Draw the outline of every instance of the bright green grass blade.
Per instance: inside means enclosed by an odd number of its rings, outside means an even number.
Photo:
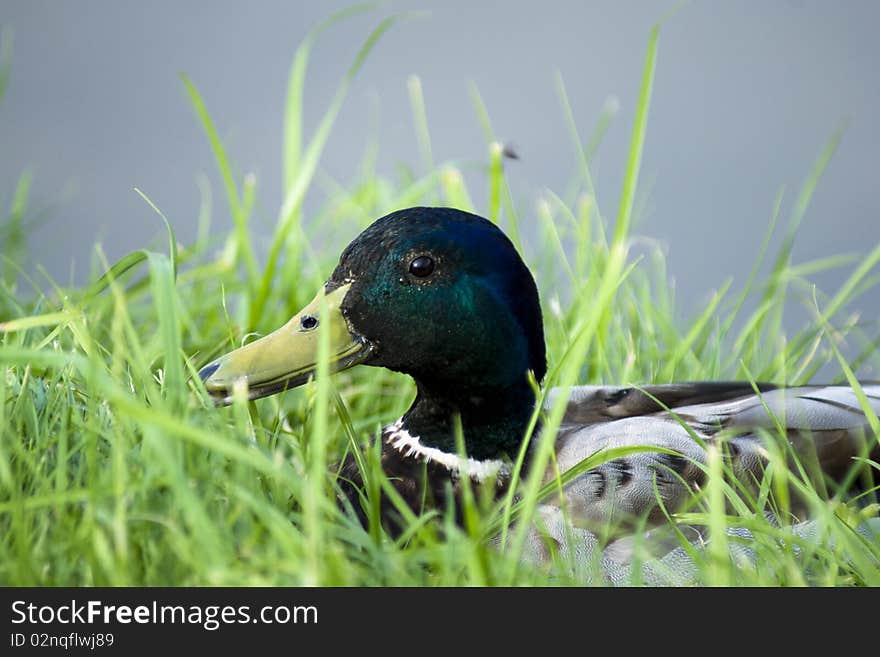
[[[419,151],[426,171],[431,172],[435,170],[429,127],[420,76],[412,75],[407,80],[407,86],[411,110],[413,117]]]
[[[150,252],[148,256],[151,284],[158,322],[160,342],[164,358],[163,387],[176,408],[185,401],[185,388],[182,361],[182,343],[177,308],[177,296],[174,281],[174,268],[171,260],[164,255]]]
[[[62,311],[24,317],[4,322],[0,322],[0,332],[8,333],[26,330],[37,327],[56,326],[60,324],[64,324],[74,319],[78,314],[68,311]]]
[[[858,265],[854,271],[847,279],[822,312],[823,324],[838,314],[842,307],[854,299],[856,295],[854,293],[861,282],[865,279],[867,275],[873,271],[880,261],[880,243],[871,250],[871,251]]]
[[[518,250],[522,251],[522,245],[517,218],[517,214],[507,181],[504,166],[506,146],[496,139],[488,111],[475,82],[470,81],[469,88],[475,111],[488,145],[489,155],[488,177],[489,187],[487,216],[494,223],[499,224],[502,207],[506,210],[509,218],[507,229],[510,238]],[[449,205],[475,212],[475,207],[467,194],[460,191],[464,188],[463,179],[450,174],[450,178],[440,178]],[[513,159],[519,157],[514,154]]]
[[[269,294],[283,246],[291,241],[292,237],[300,235],[301,229],[298,225],[299,211],[306,192],[312,180],[324,147],[353,80],[357,75],[370,53],[384,33],[403,17],[393,16],[383,20],[367,38],[339,85],[331,102],[324,114],[310,143],[296,168],[296,174],[286,191],[267,258],[266,266],[260,279],[258,290],[250,313],[249,322],[250,326],[255,326],[264,309]],[[294,259],[290,261],[296,264]]]
[[[653,87],[659,32],[659,24],[651,30],[645,61],[639,99],[637,105],[626,170],[614,234],[613,240],[615,244],[620,243],[628,235],[631,218],[647,128],[648,112]]]
[[[861,256],[854,254],[839,254],[816,259],[792,266],[787,269],[787,275],[793,280],[806,278],[820,272],[838,268],[855,263],[861,260]]]
[[[668,356],[660,373],[660,379],[664,381],[671,381],[675,379],[676,368],[680,366],[685,356],[689,355],[699,362],[699,353],[692,352],[694,345],[703,334],[715,315],[716,310],[733,281],[729,278],[719,291],[715,293],[707,306],[697,319],[693,322],[690,329],[670,356]]]
[[[306,584],[316,585],[321,583],[320,568],[317,558],[325,542],[324,535],[325,516],[323,506],[326,501],[325,488],[327,466],[327,450],[330,420],[329,416],[332,391],[330,376],[330,361],[331,357],[329,332],[319,330],[317,365],[315,379],[315,393],[308,449],[307,467],[308,477],[304,487],[305,496],[303,502],[303,529],[309,545],[310,562],[307,567]],[[326,300],[322,294],[319,306],[319,327],[328,325]]]
[[[641,87],[630,143],[630,148],[621,196],[621,200],[608,260],[596,297],[596,312],[592,313],[586,325],[586,329],[579,339],[591,342],[595,340],[601,345],[607,343],[607,334],[611,321],[611,305],[620,284],[619,278],[625,266],[633,203],[639,172],[646,131],[648,111],[653,83],[659,26],[652,29],[646,54]],[[578,351],[586,355],[586,346],[581,346]],[[603,359],[605,354],[599,349],[596,353]]]
[[[829,344],[846,378],[848,384],[854,391],[871,429],[875,440],[880,441],[880,420],[865,394],[861,382],[859,382],[852,369],[843,356],[837,344],[837,339],[828,322],[828,310],[818,312],[818,317]],[[819,308],[818,301],[814,295],[814,303],[817,309]],[[874,250],[880,252],[880,245]]]
[[[484,134],[485,140],[489,143],[496,141],[496,138],[492,126],[488,111],[477,86],[475,82],[471,80],[468,85],[471,100],[481,128]]]
[[[550,204],[546,202],[539,202],[537,206],[537,215],[546,228],[546,232],[551,238],[550,242],[552,246],[563,266],[568,277],[569,282],[573,285],[577,284],[577,276],[569,261],[569,259],[562,242],[562,238],[556,222],[554,220]],[[561,212],[567,214],[569,219],[574,223],[578,223],[562,200],[552,192],[548,191],[548,195],[552,198]]]
[[[817,185],[842,138],[845,126],[841,126],[829,139],[813,166],[796,199],[785,237],[777,255],[770,284],[763,297],[764,302],[772,302],[771,311],[766,317],[774,335],[781,332],[782,316],[788,278],[786,272],[791,263],[791,255],[797,231],[805,215]]]
[[[503,178],[503,146],[498,142],[492,142],[489,146],[489,201],[488,205],[489,213],[488,217],[493,223],[498,224],[500,219]]]
[[[197,222],[196,243],[201,246],[206,244],[210,237],[211,223],[211,219],[213,204],[212,192],[210,182],[205,173],[198,173],[196,180],[200,195],[199,213]]]
[[[347,18],[377,7],[379,3],[361,3],[337,11],[309,30],[297,49],[290,67],[284,117],[284,147],[283,154],[284,188],[285,194],[291,189],[297,176],[302,155],[303,112],[303,99],[308,61],[315,43],[323,32]]]
[[[726,518],[721,453],[716,445],[710,445],[707,450],[707,467],[708,471],[706,488],[708,504],[708,526],[710,538],[708,548],[710,568],[706,571],[707,583],[711,585],[722,586],[730,584],[730,562],[727,531],[728,523]]]
[[[138,188],[134,188],[135,192],[145,200],[156,213],[160,216],[164,223],[167,231],[169,243],[169,258],[172,269],[173,277],[176,281],[178,269],[178,249],[175,235],[172,227],[168,219],[156,205]]]
[[[191,103],[211,145],[223,181],[231,216],[236,228],[236,252],[242,256],[251,286],[255,287],[259,277],[257,262],[248,233],[248,224],[249,216],[246,212],[247,208],[243,204],[231,170],[228,156],[205,104],[193,83],[185,74],[181,73],[180,77],[189,96]]]
[[[4,244],[5,255],[4,262],[3,279],[11,284],[15,281],[19,267],[18,265],[22,262],[26,249],[25,215],[32,182],[32,173],[26,170],[19,177],[13,195],[13,199],[5,222],[0,223],[0,239]]]
[[[138,250],[125,255],[116,262],[96,281],[84,292],[83,299],[86,304],[101,293],[109,285],[112,280],[118,280],[126,273],[132,270],[147,259],[147,250]]]
[[[580,172],[587,192],[591,196],[595,194],[595,189],[589,164],[592,154],[584,149],[582,140],[579,133],[567,92],[561,73],[557,72],[555,76],[555,81],[557,92],[570,136],[570,140],[574,145]],[[597,126],[596,144],[606,128]]]
[[[460,170],[456,167],[452,165],[447,165],[441,170],[440,179],[446,205],[452,207],[470,212],[475,212],[475,207],[466,186],[464,178]]]
[[[760,266],[764,262],[771,238],[775,230],[776,225],[781,208],[783,197],[783,191],[781,190],[777,195],[765,235],[758,252],[758,256],[752,266],[746,281],[731,310],[724,322],[721,329],[721,334],[726,335],[738,315],[754,285]]]

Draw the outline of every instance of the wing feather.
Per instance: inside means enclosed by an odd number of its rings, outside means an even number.
[[[658,521],[661,517],[657,496],[672,511],[689,499],[689,492],[704,481],[705,445],[720,441],[737,477],[749,483],[761,477],[767,458],[764,440],[779,424],[808,469],[841,480],[860,457],[880,458],[879,438],[871,434],[868,422],[854,389],[844,386],[807,386],[784,389],[762,384],[760,397],[748,383],[716,383],[694,382],[642,387],[584,386],[549,391],[548,407],[562,394],[568,395],[565,416],[557,438],[557,466],[562,473],[595,453],[614,447],[641,445],[673,450],[681,457],[650,451],[607,462],[570,482],[565,489],[565,502],[573,516],[593,525],[643,515]],[[880,385],[865,385],[863,391],[872,410],[880,415]]]

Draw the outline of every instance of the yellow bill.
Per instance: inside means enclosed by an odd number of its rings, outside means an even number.
[[[199,373],[208,392],[222,404],[231,403],[235,386],[245,386],[249,400],[263,397],[304,384],[317,368],[321,332],[329,332],[331,370],[336,371],[350,367],[364,360],[370,352],[369,343],[351,331],[341,311],[341,304],[351,284],[347,284],[336,289],[325,296],[322,291],[304,308],[280,328],[266,336],[222,356],[204,367]],[[323,318],[320,307],[323,295],[325,307]]]

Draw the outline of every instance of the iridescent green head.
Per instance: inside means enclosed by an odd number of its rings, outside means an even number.
[[[446,208],[414,208],[391,213],[372,224],[346,248],[325,288],[328,293],[350,282],[351,286],[340,308],[352,331],[369,342],[373,353],[363,362],[406,373],[431,386],[455,386],[463,389],[505,386],[524,380],[529,369],[541,380],[546,370],[542,318],[534,279],[508,238],[491,222],[472,214]]]
[[[343,251],[338,265],[316,300],[278,331],[214,361],[200,372],[209,392],[227,402],[237,381],[247,385],[249,397],[255,398],[303,383],[316,368],[317,331],[331,330],[331,349],[337,370],[361,363],[407,373],[415,378],[421,388],[456,399],[525,384],[529,369],[540,382],[546,369],[541,310],[534,279],[509,239],[490,221],[455,209],[418,207],[394,212],[374,222]],[[325,327],[318,326],[319,304],[326,303]]]

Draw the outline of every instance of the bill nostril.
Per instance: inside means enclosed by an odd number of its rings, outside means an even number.
[[[199,371],[199,376],[204,383],[208,378],[219,368],[219,364],[213,363],[206,366]]]

